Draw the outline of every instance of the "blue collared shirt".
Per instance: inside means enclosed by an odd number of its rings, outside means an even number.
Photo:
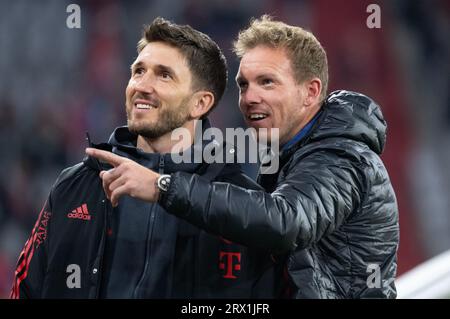
[[[309,132],[321,113],[321,111],[319,111],[308,123],[308,124],[301,129],[294,137],[285,144],[282,147],[281,151],[283,152],[287,150],[301,140]]]

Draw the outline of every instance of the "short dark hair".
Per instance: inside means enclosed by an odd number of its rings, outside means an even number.
[[[207,35],[194,29],[188,25],[178,25],[158,16],[150,25],[144,26],[142,38],[138,41],[137,50],[139,54],[148,43],[160,41],[171,45],[179,49],[186,59],[191,72],[193,76],[193,89],[210,91],[214,96],[214,103],[210,110],[202,118],[206,117],[215,107],[222,97],[226,87],[228,74],[226,59],[218,45]]]

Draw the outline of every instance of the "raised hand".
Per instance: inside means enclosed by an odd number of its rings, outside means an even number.
[[[100,176],[106,196],[111,202],[114,208],[118,205],[119,198],[124,195],[128,195],[148,202],[157,202],[159,195],[159,190],[156,186],[156,181],[160,175],[157,173],[129,159],[107,151],[90,148],[86,148],[86,154],[96,158],[113,166],[112,169],[100,172]]]

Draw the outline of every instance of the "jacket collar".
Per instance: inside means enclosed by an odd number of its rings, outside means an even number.
[[[101,144],[90,143],[90,147],[108,151],[134,160],[138,162],[144,162],[148,163],[148,167],[154,169],[163,162],[165,174],[177,171],[194,172],[198,170],[203,166],[206,165],[203,160],[203,152],[206,146],[212,143],[217,143],[214,139],[206,140],[202,140],[203,132],[207,129],[212,127],[208,119],[203,119],[197,123],[198,126],[201,122],[201,131],[197,125],[195,142],[190,148],[185,151],[190,158],[188,161],[179,163],[173,160],[173,154],[147,153],[141,150],[136,147],[137,135],[130,132],[127,126],[117,127],[110,137],[108,143],[99,143]],[[87,156],[82,160],[86,165],[95,170],[99,170],[111,169],[111,164],[103,163],[92,157]],[[223,144],[219,147],[225,151],[227,145]],[[213,149],[219,149],[218,145],[217,147]],[[197,164],[195,161],[197,158]],[[199,163],[198,159],[201,159]]]

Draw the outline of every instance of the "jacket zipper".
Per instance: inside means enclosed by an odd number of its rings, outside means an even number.
[[[135,298],[139,298],[138,294],[140,289],[149,270],[150,265],[151,244],[153,232],[153,227],[156,216],[155,212],[156,208],[156,204],[152,204],[150,212],[150,217],[148,227],[148,233],[146,247],[146,252],[144,268],[143,272],[139,281],[135,289],[133,294]],[[160,155],[159,160],[159,166],[158,170],[160,174],[164,174],[164,166],[165,164],[163,155]]]
[[[99,299],[100,295],[100,290],[102,286],[103,263],[103,259],[105,254],[106,244],[106,233],[109,226],[110,218],[112,211],[108,206],[106,196],[101,201],[104,208],[104,225],[102,233],[102,236],[100,241],[99,254],[97,254],[96,261],[98,260],[98,262],[94,262],[93,268],[91,270],[91,275],[95,275],[99,278],[96,279],[95,296],[96,299]]]

